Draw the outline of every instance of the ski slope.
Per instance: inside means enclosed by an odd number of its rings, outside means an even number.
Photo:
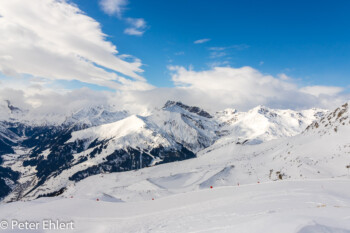
[[[58,219],[62,221],[74,221],[74,230],[69,230],[65,232],[89,232],[93,233],[116,232],[124,233],[157,232],[161,233],[219,232],[256,233],[266,232],[273,233],[350,233],[350,189],[343,187],[349,187],[350,180],[333,179],[333,180],[283,181],[246,185],[208,188],[195,191],[182,193],[165,197],[133,202],[124,202],[107,200],[83,199],[78,197],[68,198],[61,197],[53,198],[43,198],[28,202],[18,202],[2,205],[0,209],[0,216],[4,219],[8,220],[15,217],[19,221],[42,221],[42,219]],[[32,231],[8,230],[3,232],[34,232]]]

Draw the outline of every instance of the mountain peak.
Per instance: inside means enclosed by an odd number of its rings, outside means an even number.
[[[268,107],[261,105],[259,105],[257,106],[250,111],[255,112],[262,114],[265,114],[271,111],[270,110]]]
[[[205,111],[198,107],[194,106],[190,106],[186,105],[181,102],[177,101],[172,101],[168,100],[164,106],[163,109],[166,110],[172,110],[175,108],[180,108],[192,113],[194,113],[200,116],[208,118],[213,118],[209,113]]]
[[[17,107],[13,106],[9,100],[5,100],[5,101],[7,104],[8,109],[12,112],[10,113],[17,112],[21,111],[21,109]]]
[[[88,126],[96,126],[109,123],[115,122],[125,118],[129,116],[129,113],[126,111],[118,111],[114,110],[111,106],[89,106],[91,107],[82,108],[75,112],[65,120],[64,124],[68,124],[77,123]]]
[[[337,108],[333,111],[321,118],[320,120],[313,123],[306,128],[306,131],[313,131],[317,130],[320,133],[324,132],[322,133],[324,134],[327,132],[331,131],[338,132],[338,129],[343,127],[347,125],[348,127],[350,124],[350,112],[349,108],[350,102],[348,102]]]

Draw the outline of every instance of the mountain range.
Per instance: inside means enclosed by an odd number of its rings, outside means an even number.
[[[145,178],[136,182],[154,183],[158,187],[169,186],[173,189],[183,190],[182,186],[172,186],[168,179],[180,184],[191,179],[198,179],[190,189],[213,185],[223,185],[238,182],[253,182],[266,180],[320,176],[329,177],[333,175],[342,175],[344,171],[329,167],[326,162],[330,160],[329,155],[314,155],[315,145],[323,149],[319,152],[331,151],[333,159],[339,163],[345,163],[343,154],[337,155],[338,150],[346,152],[349,145],[339,139],[337,143],[329,139],[330,135],[341,135],[348,126],[348,109],[347,104],[332,112],[320,109],[312,109],[299,111],[271,109],[263,106],[259,106],[246,112],[240,112],[234,109],[227,109],[214,113],[210,113],[198,107],[190,106],[174,101],[168,101],[162,108],[153,110],[146,115],[135,115],[123,110],[118,110],[116,106],[94,106],[78,110],[69,114],[44,114],[36,117],[29,111],[12,105],[10,101],[0,104],[1,111],[0,122],[0,198],[5,202],[34,199],[45,196],[56,196],[72,192],[71,187],[81,184],[98,175],[136,170],[141,173],[147,167],[158,169],[156,165],[168,163],[169,168],[162,177]],[[124,190],[122,194],[107,194],[116,199],[122,199],[131,194]],[[176,161],[184,160],[181,172],[175,169]],[[309,148],[309,157],[303,152],[305,148]],[[325,144],[319,145],[319,140],[325,140]],[[318,164],[315,169],[310,165],[314,163]],[[171,191],[157,190],[162,193]],[[203,173],[207,175],[199,180]],[[193,169],[198,172],[192,174]]]

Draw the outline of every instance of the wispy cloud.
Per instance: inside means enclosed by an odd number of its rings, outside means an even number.
[[[128,18],[125,20],[129,23],[130,27],[125,29],[124,32],[125,34],[138,36],[142,36],[144,33],[147,26],[146,21],[142,18]]]
[[[179,56],[184,55],[186,53],[183,51],[178,52],[174,53],[174,55]]]
[[[340,87],[330,86],[308,86],[301,88],[301,91],[305,93],[313,95],[317,97],[322,96],[320,95],[333,96],[337,95],[343,91],[344,91],[344,88]]]
[[[234,45],[223,47],[209,47],[208,50],[211,51],[210,54],[210,58],[215,59],[219,58],[224,57],[230,54],[229,50],[233,50],[231,49],[238,50],[243,50],[249,48],[249,45],[244,44],[240,44],[238,45]]]
[[[232,49],[241,50],[248,49],[250,46],[246,44],[237,44],[239,45],[234,45],[223,47],[210,47],[209,50],[216,51],[222,51]]]
[[[111,15],[115,15],[119,17],[120,19],[122,16],[122,12],[124,9],[124,8],[128,3],[128,1],[126,0],[100,0],[100,6],[101,8],[106,14]]]
[[[210,53],[210,58],[216,59],[214,58],[219,58],[223,57],[227,55],[227,53],[222,51],[214,51]]]
[[[209,47],[208,49],[212,51],[223,51],[227,49],[229,47]]]
[[[208,63],[207,62],[207,66],[211,68],[211,69],[217,67],[227,67],[231,64],[230,63],[229,61],[216,61]]]
[[[202,44],[210,41],[212,39],[206,38],[202,39],[201,39],[194,41],[194,44]]]
[[[119,19],[124,20],[126,21],[129,26],[129,27],[124,30],[124,33],[128,35],[137,36],[141,36],[145,33],[147,26],[146,21],[142,18],[124,18],[122,14],[125,8],[129,3],[129,1],[127,0],[100,0],[100,6],[103,11],[107,14],[110,15],[116,15]]]

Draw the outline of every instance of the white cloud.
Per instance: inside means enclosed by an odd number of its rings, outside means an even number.
[[[194,41],[194,44],[202,44],[210,41],[212,39],[206,38],[202,39],[201,39]]]
[[[238,109],[245,110],[252,108],[260,104],[275,108],[287,108],[298,109],[316,107],[332,108],[348,100],[350,96],[341,93],[341,88],[326,87],[300,88],[293,79],[289,78],[288,79],[278,78],[268,75],[263,74],[256,70],[250,67],[235,68],[229,67],[215,67],[209,70],[201,71],[196,71],[182,67],[169,67],[173,73],[172,78],[177,90],[181,90],[182,94],[178,96],[187,103],[200,105],[211,110],[216,110],[228,107],[233,107]],[[324,95],[314,95],[316,94],[322,93]]]
[[[100,0],[100,6],[101,8],[106,14],[111,15],[116,15],[121,18],[123,9],[128,3],[128,1],[126,0]]]
[[[126,19],[130,26],[130,27],[125,29],[124,32],[125,34],[132,35],[140,36],[144,34],[146,27],[146,21],[142,18],[128,18]]]
[[[40,121],[45,120],[49,121],[64,120],[66,115],[85,107],[92,106],[100,106],[112,104],[114,103],[112,101],[116,99],[117,95],[116,93],[108,92],[95,91],[85,88],[59,93],[57,91],[48,89],[34,90],[35,89],[29,90],[27,89],[23,90],[8,88],[3,88],[0,93],[0,106],[4,104],[4,100],[10,100],[13,105],[25,110],[30,110],[28,118]],[[0,120],[8,117],[6,112],[0,112]]]
[[[100,0],[100,4],[101,8],[106,14],[111,15],[116,15],[118,18],[122,19],[122,13],[126,5],[128,5],[128,0]],[[147,25],[145,20],[142,18],[126,18],[125,20],[130,26],[124,30],[124,33],[128,35],[138,36],[142,36],[145,33]]]
[[[146,27],[146,23],[144,19],[142,18],[127,18],[127,20],[133,27],[138,28],[144,28]]]
[[[250,67],[235,68],[229,67],[214,67],[208,70],[198,71],[175,66],[170,68],[175,87],[169,88],[156,88],[148,90],[125,90],[116,92],[96,91],[85,88],[69,91],[55,87],[51,88],[45,87],[45,80],[31,80],[30,84],[11,83],[6,80],[0,89],[0,100],[8,99],[12,101],[15,106],[30,108],[39,116],[46,113],[68,113],[83,107],[94,105],[106,105],[113,104],[120,110],[125,109],[137,114],[144,113],[155,107],[162,107],[167,100],[181,101],[186,104],[201,107],[212,112],[230,107],[240,110],[248,110],[260,104],[275,108],[304,109],[314,107],[318,107],[332,109],[350,100],[350,95],[343,93],[329,90],[325,86],[320,96],[315,96],[315,91],[311,94],[305,91],[311,88],[299,87],[293,79],[284,80],[280,78],[264,74]]]
[[[332,86],[308,86],[301,88],[300,91],[306,93],[319,97],[321,95],[334,96],[344,91],[344,88]]]
[[[282,80],[287,81],[292,79],[284,73],[280,73],[282,74],[278,74],[278,77]]]
[[[138,36],[142,36],[144,32],[145,31],[141,31],[135,28],[126,28],[124,31],[125,34]]]
[[[114,106],[114,110],[127,110],[134,114],[141,114],[156,106],[152,101],[157,99],[156,94],[161,92],[155,90],[145,91],[120,91],[116,92],[92,90],[86,87],[72,90],[63,90],[59,91],[55,89],[47,88],[40,86],[36,87],[32,86],[26,88],[20,87],[11,88],[5,87],[0,87],[0,110],[5,101],[3,100],[10,100],[13,105],[22,109],[29,110],[29,119],[35,119],[42,123],[43,120],[51,121],[64,120],[66,115],[68,115],[80,109],[93,106]],[[0,120],[8,120],[8,112],[0,111]],[[161,107],[165,102],[156,101]]]
[[[109,87],[113,89],[148,89],[153,87],[138,73],[142,72],[140,60],[136,59],[131,62],[123,61],[123,55],[119,55],[115,45],[106,40],[106,36],[101,30],[100,24],[82,12],[75,6],[64,1],[52,0],[33,0],[29,1],[13,0],[3,0],[0,5],[0,71],[9,76],[20,76],[20,74],[29,74],[36,77],[44,77],[54,80],[58,79],[65,80],[77,80],[88,83]],[[131,78],[123,77],[114,72],[122,74]]]

